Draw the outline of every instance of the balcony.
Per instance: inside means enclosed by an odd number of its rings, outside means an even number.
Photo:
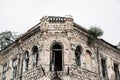
[[[45,71],[42,66],[37,66],[37,67],[26,72],[22,74],[22,80],[38,80],[39,78],[39,80],[45,77],[46,78],[49,80],[56,80],[57,77],[57,80],[65,80],[69,78],[69,80],[74,79],[83,80],[87,79],[88,80],[100,80],[99,77],[99,75],[97,73],[90,71],[86,69],[81,68],[77,66],[69,66],[69,68],[68,68],[64,71]]]
[[[77,66],[71,66],[69,69],[70,77],[73,77],[79,80],[79,79],[82,80],[101,80],[99,78],[99,74],[88,70],[83,68],[81,68]]]

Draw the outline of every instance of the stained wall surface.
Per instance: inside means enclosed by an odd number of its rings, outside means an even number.
[[[114,64],[118,64],[118,73],[120,70],[120,50],[119,50],[115,48],[110,44],[105,41],[97,38],[93,45],[89,46],[87,43],[89,34],[87,30],[82,27],[74,22],[73,18],[69,16],[68,17],[50,16],[44,16],[39,23],[29,30],[24,34],[8,47],[3,50],[1,50],[0,55],[0,80],[56,80],[57,77],[57,80],[119,80],[120,78],[116,79],[115,78],[115,73]],[[103,62],[101,62],[101,59],[104,59],[105,63],[105,67]],[[4,69],[4,65],[7,64],[5,72]],[[27,51],[29,55],[25,56],[26,51]],[[14,63],[15,58],[17,60],[14,65]],[[105,70],[105,74],[103,70],[103,68]],[[78,50],[77,46],[79,46]]]

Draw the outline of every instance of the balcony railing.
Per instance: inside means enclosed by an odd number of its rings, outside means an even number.
[[[37,66],[37,67],[26,72],[22,74],[22,80],[39,80],[41,78],[45,77],[51,80],[57,80],[54,78],[58,78],[58,80],[64,80],[65,77],[74,78],[80,80],[86,80],[84,79],[91,80],[100,80],[99,77],[98,73],[93,72],[86,69],[81,68],[77,66],[69,66],[68,69],[67,69],[64,71],[45,71],[42,66]],[[16,80],[21,80],[19,79],[18,79]]]
[[[79,80],[79,79],[86,80],[84,79],[91,80],[101,80],[99,78],[99,74],[88,70],[86,69],[75,66],[71,66],[69,69],[70,77],[73,77],[78,79]]]
[[[22,74],[22,79],[25,80],[36,80],[44,76],[45,74],[43,69],[42,66],[37,66],[37,67]]]

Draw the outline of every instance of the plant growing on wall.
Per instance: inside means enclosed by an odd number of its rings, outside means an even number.
[[[92,45],[94,42],[96,38],[98,38],[103,35],[104,32],[103,31],[100,27],[96,26],[91,26],[89,30],[88,31],[89,35],[88,36],[88,45]]]

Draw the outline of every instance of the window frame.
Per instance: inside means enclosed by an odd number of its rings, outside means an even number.
[[[17,76],[17,72],[18,60],[19,59],[15,58],[12,60],[12,70],[13,68],[12,75],[12,79],[15,79]]]
[[[115,80],[119,80],[120,78],[119,66],[119,63],[114,62],[114,70],[115,76]],[[119,76],[117,76],[118,74]],[[115,69],[115,67],[116,67],[116,68]]]
[[[32,49],[32,57],[33,61],[32,64],[33,68],[38,66],[39,54],[38,47],[36,46],[35,45]]]
[[[3,64],[3,69],[2,76],[2,80],[6,80],[6,74],[8,67],[7,69],[8,65],[7,67],[7,62]]]
[[[77,46],[75,50],[75,61],[77,66],[81,66],[81,59],[82,49],[80,45],[77,45]]]
[[[29,65],[29,52],[27,51],[25,51],[24,56],[24,62],[26,63],[23,63],[24,67],[24,71],[25,69],[24,73],[25,72],[28,71]]]
[[[85,57],[85,59],[88,59],[86,57],[87,53],[90,57],[90,66],[89,64],[90,68],[91,69],[88,69],[88,67],[85,68],[89,70],[92,70],[92,52],[90,50],[86,50]],[[86,62],[86,66],[88,63],[89,62]],[[88,60],[86,60],[86,61],[87,61]]]
[[[64,54],[63,50],[64,48],[62,43],[60,42],[54,42],[50,47],[50,69],[49,67],[50,71],[56,71],[55,68],[55,64],[53,60],[55,59],[53,59],[56,53],[54,55],[53,52],[56,51],[61,51],[61,56],[62,54],[61,58],[62,56],[62,67],[60,68],[63,68],[59,71],[63,71],[64,59],[64,57],[63,52]],[[56,49],[52,47],[56,47],[54,46],[58,44],[60,47],[60,49]],[[54,67],[53,68],[53,66],[54,66]]]
[[[101,60],[101,67],[102,77],[107,78],[108,77],[107,68],[107,59],[102,57]]]

